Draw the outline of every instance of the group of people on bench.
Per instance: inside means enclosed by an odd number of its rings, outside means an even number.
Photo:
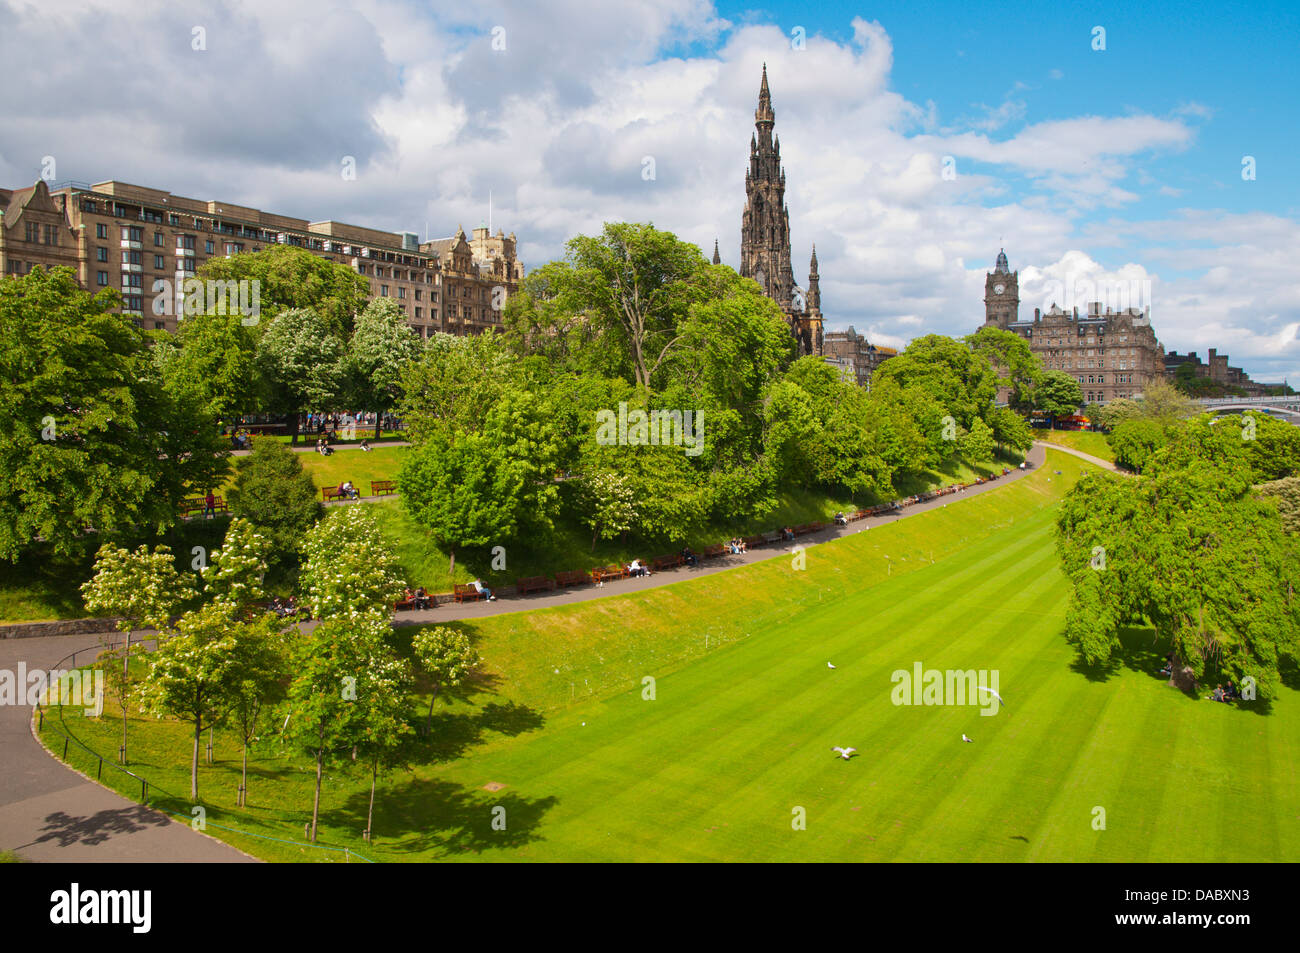
[[[735,554],[741,554],[747,552],[747,547],[743,539],[734,536],[726,545],[730,553]]]
[[[424,587],[420,586],[413,591],[408,587],[404,590],[403,599],[403,603],[411,604],[417,610],[427,609],[431,607],[432,601]]]
[[[280,618],[298,617],[304,619],[310,619],[310,613],[304,606],[300,606],[295,597],[291,596],[286,600],[277,598],[272,601],[270,608],[275,615]]]
[[[354,486],[350,480],[340,483],[337,489],[338,494],[348,499],[359,499],[360,493]]]

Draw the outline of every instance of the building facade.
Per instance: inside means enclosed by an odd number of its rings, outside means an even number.
[[[779,136],[774,136],[775,115],[764,64],[755,119],[756,133],[751,136],[750,159],[745,181],[747,199],[742,219],[740,274],[756,281],[767,296],[776,302],[785,315],[802,355],[822,355],[824,351],[823,321],[820,306],[819,276],[815,245],[812,252],[807,291],[796,286],[792,269],[789,212],[785,202],[785,173],[781,164]]]
[[[371,297],[392,297],[406,314],[409,325],[423,338],[440,331],[457,334],[477,333],[500,324],[500,310],[525,273],[517,258],[515,236],[489,236],[487,228],[476,229],[472,240],[460,228],[452,238],[420,243],[415,232],[393,233],[331,221],[313,222],[223,202],[189,199],[163,191],[110,180],[92,185],[69,184],[51,189],[42,181],[18,191],[0,190],[0,274],[23,274],[35,267],[72,266],[83,286],[93,292],[112,287],[123,295],[122,311],[144,328],[175,331],[178,315],[183,315],[184,284],[207,259],[257,251],[274,244],[290,245],[345,265],[368,279]]]
[[[1063,370],[1078,379],[1086,403],[1102,403],[1119,398],[1131,398],[1141,394],[1148,382],[1164,378],[1164,351],[1151,325],[1149,312],[1134,308],[1112,311],[1108,306],[1103,313],[1100,302],[1092,302],[1083,315],[1077,307],[1067,312],[1053,303],[1046,313],[1035,307],[1033,320],[1019,320],[1018,272],[1011,272],[1004,249],[998,254],[993,272],[986,273],[985,325],[1009,330],[1024,338],[1047,370]]]
[[[851,325],[847,330],[826,332],[824,336],[824,357],[827,362],[840,369],[843,378],[869,390],[872,374],[881,363],[897,354],[896,349],[871,345],[866,337],[858,333]]]
[[[1176,376],[1181,366],[1189,366],[1196,377],[1206,379],[1227,387],[1239,388],[1248,396],[1263,396],[1267,389],[1264,384],[1253,381],[1241,368],[1229,366],[1229,355],[1219,355],[1216,348],[1209,348],[1207,362],[1202,362],[1195,351],[1181,356],[1175,351],[1168,352],[1164,358],[1165,374],[1172,379]]]

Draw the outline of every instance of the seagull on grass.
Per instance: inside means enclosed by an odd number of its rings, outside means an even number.
[[[850,747],[837,747],[832,748],[833,752],[837,753],[839,757],[845,760],[849,760],[854,753],[856,753],[856,748]]]
[[[835,665],[828,661],[827,663],[828,669],[834,670],[836,667]]]
[[[973,743],[973,739],[971,739],[963,733],[962,736],[962,742]]]
[[[984,686],[977,686],[977,691],[983,691],[992,695],[998,699],[1002,707],[1006,707],[1005,702],[997,692]]]

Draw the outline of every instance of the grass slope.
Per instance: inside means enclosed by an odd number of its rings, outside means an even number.
[[[1034,430],[1033,435],[1035,439],[1074,449],[1113,463],[1116,457],[1104,434],[1092,431]]]
[[[1006,488],[807,552],[807,569],[796,571],[788,555],[729,573],[630,596],[482,620],[471,629],[492,670],[485,684],[440,706],[434,741],[411,772],[382,786],[376,804],[377,843],[361,845],[367,783],[330,770],[324,794],[324,841],[381,860],[1273,860],[1300,858],[1300,707],[1294,674],[1268,714],[1183,697],[1155,675],[1163,649],[1142,629],[1128,633],[1124,661],[1108,673],[1081,669],[1060,636],[1068,589],[1058,570],[1051,535],[1053,504],[1085,465],[1052,452],[1045,467]],[[273,836],[295,839],[310,805],[311,775],[305,762],[262,753],[255,764],[250,812],[231,812],[239,751],[218,732],[218,765],[201,769],[211,821]],[[920,662],[928,669],[996,669],[1009,707],[988,718],[972,707],[899,707],[890,703],[891,674]],[[137,721],[132,725],[136,770],[173,791],[187,791],[188,743],[183,725]],[[303,848],[209,830],[271,859],[326,859]],[[111,750],[116,728],[111,718],[93,724],[70,712],[67,723],[101,750]],[[848,744],[862,752],[848,764],[832,757],[831,746]],[[495,806],[505,807],[506,830],[491,829]],[[807,830],[791,829],[795,808],[806,811]],[[1093,829],[1096,807],[1105,810],[1106,830]],[[645,700],[644,676],[655,678],[654,700]]]

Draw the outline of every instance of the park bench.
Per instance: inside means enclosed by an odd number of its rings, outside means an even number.
[[[596,568],[592,572],[592,577],[596,583],[602,583],[609,580],[616,580],[626,578],[628,575],[626,568],[620,565],[612,565],[612,566]]]
[[[453,597],[455,602],[460,603],[467,601],[475,601],[486,598],[485,594],[469,584],[455,584],[454,587]]]
[[[325,502],[330,502],[338,500],[347,500],[352,498],[339,490],[337,486],[331,487],[321,487],[322,496]]]
[[[401,599],[394,603],[394,608],[396,611],[411,610],[415,609],[416,604],[414,598],[410,599]]]
[[[561,571],[556,574],[556,581],[559,587],[564,588],[591,583],[592,579],[591,575],[585,571]]]
[[[371,480],[370,484],[372,496],[377,496],[393,494],[397,493],[396,481],[392,480]]]
[[[728,548],[725,544],[717,543],[705,547],[698,556],[705,559],[719,557],[728,554]]]
[[[659,556],[652,559],[650,564],[652,571],[658,571],[678,567],[684,563],[683,557],[679,554],[668,554]]]
[[[182,516],[186,516],[192,513],[202,513],[206,508],[206,499],[201,497],[181,499],[179,509]],[[228,505],[224,499],[219,497],[214,497],[213,512],[228,513]]]
[[[757,534],[759,535],[748,536],[743,539],[746,548],[750,548],[763,545],[769,541],[764,534]]]
[[[536,576],[516,579],[516,591],[520,596],[536,591],[546,591],[555,590],[556,582],[547,576]]]

